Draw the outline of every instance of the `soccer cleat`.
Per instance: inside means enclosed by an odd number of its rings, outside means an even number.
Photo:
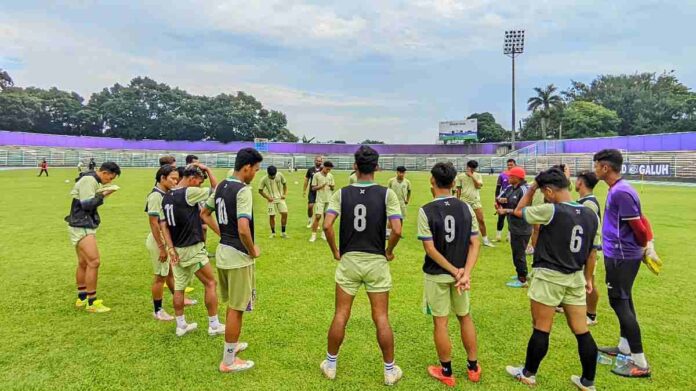
[[[225,325],[221,323],[219,323],[217,328],[213,328],[209,326],[208,331],[209,336],[222,335],[225,333]]]
[[[270,233],[269,239],[272,239],[276,237],[276,235],[277,234],[273,233],[271,235]]]
[[[476,370],[471,370],[467,368],[467,373],[469,381],[476,383],[480,381],[481,374],[482,370],[481,366],[477,362],[477,366]]]
[[[450,387],[454,387],[456,384],[456,380],[454,376],[445,376],[443,373],[443,369],[441,366],[431,365],[433,366],[428,366],[427,371],[429,375],[444,384]]]
[[[176,334],[179,338],[180,337],[197,329],[197,323],[188,323],[190,324],[186,324],[185,328],[176,327]]]
[[[487,238],[481,242],[485,246],[493,248],[496,246],[490,241],[491,240]]]
[[[334,380],[336,376],[336,368],[329,368],[327,359],[325,360],[320,364],[320,368],[323,374],[326,378],[330,380]]]
[[[587,325],[589,326],[593,326],[597,324],[598,322],[596,318],[593,320],[589,317],[587,317]]]
[[[396,384],[403,376],[403,372],[399,366],[395,365],[394,364],[394,368],[390,371],[385,371],[384,376],[384,384],[388,386],[391,386]]]
[[[76,307],[82,307],[87,305],[88,303],[88,299],[82,300],[78,298],[77,297],[75,304]]]
[[[313,223],[313,219],[311,217],[308,221],[308,223],[306,227],[307,228],[311,228]]]
[[[514,275],[513,275],[508,278],[511,280],[517,280],[519,277],[520,276]]]
[[[623,354],[618,347],[614,346],[600,346],[599,348],[598,346],[598,351],[606,354],[612,356],[616,356],[619,354]]]
[[[640,378],[651,377],[651,372],[650,368],[642,368],[636,365],[633,361],[629,360],[624,365],[617,367],[612,368],[611,372],[615,374],[623,377],[636,378]]]
[[[514,280],[516,281],[513,281],[506,283],[506,286],[513,288],[525,288],[528,286],[527,282],[522,282],[518,279]]]
[[[288,236],[284,231],[281,235],[281,238],[286,239],[284,238],[288,238]]]
[[[581,379],[581,377],[576,375],[572,375],[570,379],[573,384],[580,390],[585,391],[595,391],[596,389],[595,385],[590,386],[586,386],[582,384]]]
[[[164,321],[171,321],[175,319],[175,318],[167,313],[164,309],[161,309],[157,312],[152,314],[155,320]]]
[[[219,371],[225,373],[239,372],[243,371],[248,370],[254,367],[254,362],[250,360],[243,360],[237,357],[232,365],[227,365],[222,361],[219,366]]]
[[[102,300],[95,300],[92,305],[87,304],[86,309],[86,311],[92,313],[102,313],[107,312],[111,310],[111,308],[104,306]]]
[[[309,242],[315,242],[316,240],[316,235],[314,234],[310,237]]]
[[[520,382],[527,385],[532,386],[536,385],[536,379],[534,375],[528,377],[524,375],[523,371],[524,367],[520,367],[506,366],[506,372]]]

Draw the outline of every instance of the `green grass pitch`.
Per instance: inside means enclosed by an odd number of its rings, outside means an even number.
[[[325,242],[308,243],[305,200],[301,195],[302,172],[289,174],[289,239],[270,239],[263,199],[255,192],[256,239],[263,252],[257,263],[258,303],[254,312],[246,315],[242,336],[251,346],[242,356],[257,362],[255,369],[242,374],[220,374],[217,369],[222,353],[223,337],[209,337],[204,329],[179,339],[174,335],[174,324],[153,321],[150,291],[151,269],[144,245],[148,227],[143,205],[152,185],[155,169],[126,169],[116,183],[122,188],[100,208],[103,222],[98,234],[102,262],[98,294],[113,311],[105,314],[91,314],[73,308],[75,257],[63,219],[69,208],[69,193],[75,169],[51,169],[49,178],[37,178],[35,170],[0,171],[0,274],[5,287],[0,292],[0,390],[58,389],[63,390],[143,389],[345,390],[382,389],[382,364],[365,292],[357,296],[338,364],[339,372],[335,382],[323,379],[318,366],[325,355],[327,329],[333,315],[335,263]],[[652,219],[658,251],[666,264],[659,278],[641,269],[634,291],[647,357],[653,368],[653,379],[623,379],[610,374],[608,366],[598,366],[597,388],[622,390],[693,389],[696,372],[696,302],[694,298],[696,239],[696,188],[639,186],[645,213]],[[504,287],[508,277],[513,274],[509,245],[503,241],[495,249],[483,248],[473,276],[472,311],[478,334],[482,382],[475,386],[465,381],[465,355],[452,321],[454,369],[459,388],[510,390],[525,389],[504,374],[505,365],[522,363],[531,329],[531,319],[526,291]],[[418,207],[430,199],[428,173],[407,173],[415,188],[403,235],[391,267],[394,285],[391,295],[390,316],[396,338],[396,361],[405,371],[398,389],[439,390],[445,387],[427,377],[426,366],[438,362],[432,340],[432,321],[421,312],[422,288],[422,245],[416,238],[415,218]],[[537,377],[539,389],[571,390],[570,375],[580,373],[575,340],[560,314],[551,336],[550,349]],[[606,300],[606,287],[600,283],[599,324],[590,330],[599,344],[613,344],[618,338],[618,324]],[[491,201],[496,177],[484,176],[483,200],[489,232],[496,231]],[[187,319],[205,326],[206,314],[202,304],[186,310]],[[196,280],[192,297],[202,301],[203,288]],[[339,186],[347,183],[347,172],[334,172]],[[596,192],[603,204],[607,186],[601,182]],[[172,313],[171,294],[165,292],[165,308]],[[209,251],[215,251],[217,238],[209,234]],[[392,173],[378,173],[378,182],[385,183]],[[604,268],[600,265],[596,279],[603,282]]]

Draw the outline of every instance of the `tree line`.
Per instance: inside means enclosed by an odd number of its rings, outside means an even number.
[[[92,95],[87,103],[79,94],[54,88],[46,89],[31,87],[23,88],[15,86],[9,74],[0,68],[0,129],[5,130],[57,134],[114,137],[129,139],[200,140],[213,140],[222,142],[241,141],[250,141],[256,138],[266,138],[273,141],[297,142],[298,138],[287,129],[287,119],[284,113],[266,108],[253,96],[240,91],[235,94],[222,94],[212,97],[194,95],[178,88],[174,88],[146,77],[136,77],[127,85],[116,84]]]

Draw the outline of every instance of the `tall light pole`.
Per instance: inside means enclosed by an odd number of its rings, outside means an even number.
[[[523,53],[524,49],[524,38],[525,30],[505,30],[504,50],[504,54],[512,59],[512,122],[511,120],[512,127],[511,150],[515,150],[516,125],[515,110],[515,57]]]

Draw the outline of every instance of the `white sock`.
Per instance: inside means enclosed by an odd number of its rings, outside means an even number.
[[[337,364],[337,356],[339,355],[331,355],[331,354],[327,352],[326,356],[327,366],[330,369],[335,369]]]
[[[218,319],[218,315],[213,315],[215,316],[209,316],[209,327],[214,328],[214,329],[218,328],[220,324]]]
[[[384,365],[384,370],[387,374],[388,373],[394,370],[394,362],[388,363],[385,362]]]
[[[498,238],[500,238],[502,235],[502,231],[497,231],[496,236]]]
[[[630,346],[627,339],[623,337],[620,337],[618,348],[621,353],[625,355],[627,355],[631,354]]]
[[[233,364],[235,360],[237,343],[229,343],[225,342],[224,344],[223,359],[223,363],[228,366]]]
[[[488,237],[487,236],[483,236],[483,241],[485,242],[489,241]]]
[[[313,232],[311,236],[312,239],[316,239],[316,232]]]
[[[648,368],[648,364],[646,359],[644,353],[631,353],[631,358],[636,365],[641,368]]]
[[[185,319],[185,315],[180,315],[182,316],[176,316],[176,319],[177,327],[182,329],[186,328],[187,324],[187,323]]]

